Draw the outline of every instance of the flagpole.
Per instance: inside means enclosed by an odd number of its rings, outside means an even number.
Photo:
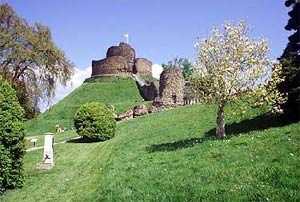
[[[129,44],[129,34],[127,33],[125,35],[124,33],[124,37],[126,38],[126,43]]]

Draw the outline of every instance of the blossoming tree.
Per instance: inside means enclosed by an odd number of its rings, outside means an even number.
[[[249,29],[244,21],[235,24],[227,23],[223,25],[224,31],[222,32],[215,28],[209,38],[200,40],[197,50],[197,62],[190,83],[193,90],[201,97],[203,102],[216,103],[218,106],[216,135],[220,138],[225,138],[224,106],[229,102],[237,99],[242,96],[247,96],[253,100],[252,104],[257,106],[267,104],[278,110],[275,105],[284,101],[284,96],[276,90],[276,84],[283,79],[278,77],[281,70],[281,66],[276,64],[272,64],[267,57],[268,47],[267,43],[265,39],[255,40],[251,39],[249,35]]]

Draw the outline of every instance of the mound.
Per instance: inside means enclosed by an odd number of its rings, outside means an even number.
[[[55,125],[59,124],[59,125],[69,129],[73,127],[73,118],[76,111],[81,105],[86,103],[95,101],[102,102],[109,105],[113,105],[115,108],[115,113],[119,114],[139,104],[142,100],[138,90],[134,81],[130,77],[122,76],[103,76],[92,79],[89,79],[78,88],[58,103],[51,107],[51,109],[45,112],[39,116],[35,119],[27,122],[27,135],[42,135],[47,132],[55,132]]]

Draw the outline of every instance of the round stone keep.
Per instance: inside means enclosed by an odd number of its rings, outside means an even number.
[[[92,76],[96,75],[113,74],[128,73],[132,71],[132,69],[131,65],[129,65],[125,58],[120,56],[113,56],[97,61],[92,61]]]
[[[118,56],[122,56],[122,57],[126,58],[127,62],[132,63],[133,65],[135,58],[135,51],[129,44],[121,42],[119,45],[120,46],[111,46],[107,51],[106,57]]]

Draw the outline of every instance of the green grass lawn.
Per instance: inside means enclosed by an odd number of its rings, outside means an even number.
[[[41,114],[35,119],[27,122],[27,136],[37,136],[42,135],[47,132],[55,132],[55,125],[59,124],[64,127],[69,128],[73,127],[73,118],[76,111],[81,105],[87,102],[99,101],[110,105],[114,105],[116,114],[119,114],[141,103],[142,99],[137,88],[134,80],[128,76],[102,76],[85,83],[71,93],[65,98],[55,105],[51,107],[51,109],[46,112]]]
[[[0,200],[4,202],[27,201],[139,201],[281,201],[300,201],[300,136],[300,128],[298,123],[285,124],[282,119],[262,116],[258,111],[248,110],[244,117],[229,116],[226,122],[228,139],[224,140],[216,140],[211,136],[214,132],[216,108],[214,105],[195,105],[144,116],[117,124],[117,132],[115,137],[109,141],[93,143],[69,143],[55,146],[55,168],[50,171],[35,171],[35,165],[42,160],[42,150],[31,152],[26,155],[25,162],[25,168],[27,180],[22,189],[8,190]],[[229,106],[226,110],[227,115],[236,110]]]
[[[54,133],[53,135],[54,139],[54,143],[58,143],[60,142],[69,140],[71,138],[78,137],[78,134],[74,131],[69,130],[71,131],[67,131],[60,133]],[[37,136],[31,136],[31,138],[30,139],[26,139],[26,149],[33,147],[34,147],[34,143],[30,141],[33,137],[33,139],[37,139],[35,146],[37,147],[45,145],[44,144],[44,135],[41,135]]]

